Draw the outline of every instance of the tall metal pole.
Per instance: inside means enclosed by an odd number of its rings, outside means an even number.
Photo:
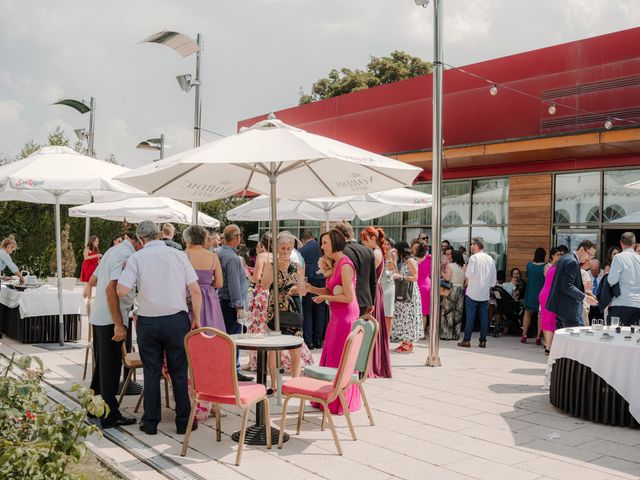
[[[201,69],[202,47],[202,34],[197,34],[197,42],[198,50],[196,56],[195,90],[195,101],[194,124],[194,148],[200,147],[201,133]],[[192,204],[192,224],[195,225],[198,223],[198,211],[197,202],[193,201]]]
[[[161,134],[160,139],[160,159],[162,159],[164,158],[165,140],[165,135],[163,134]]]
[[[87,137],[88,147],[88,152],[90,157],[95,158],[94,142],[95,122],[95,98],[91,96],[90,103],[89,132]],[[85,246],[88,245],[90,235],[91,225],[91,221],[88,216],[85,221]]]
[[[56,201],[55,206],[55,230],[56,252],[56,271],[58,296],[59,312],[59,344],[64,346],[64,326],[63,303],[62,276],[61,232],[60,209],[60,193],[56,193],[55,196]]]
[[[439,351],[440,284],[441,218],[442,157],[442,115],[443,93],[442,85],[443,81],[443,13],[441,0],[433,0],[434,10],[434,39],[433,104],[433,131],[432,164],[432,254],[431,277],[432,281],[429,332],[429,354],[426,362],[426,366],[441,366]]]

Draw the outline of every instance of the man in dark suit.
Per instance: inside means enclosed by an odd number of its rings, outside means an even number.
[[[304,319],[303,330],[304,340],[309,349],[318,348],[322,348],[322,344],[324,331],[326,306],[325,302],[317,303],[313,302],[313,294],[307,293],[302,300]],[[318,273],[318,260],[322,254],[319,243],[309,231],[305,230],[301,237],[303,244],[299,251],[305,262],[305,272],[308,281],[312,286],[322,288],[326,287],[326,281],[323,275]]]
[[[361,315],[373,313],[377,281],[375,267],[375,260],[371,249],[356,242],[354,236],[354,232],[352,226],[345,222],[337,223],[334,228],[338,230],[344,235],[347,240],[347,244],[343,253],[353,262],[356,274],[356,295]]]
[[[575,252],[562,256],[556,265],[556,270],[546,306],[547,310],[557,314],[557,328],[575,327],[582,324],[583,301],[586,300],[589,305],[597,305],[597,299],[591,294],[585,294],[585,291],[580,270],[580,265],[592,259],[596,253],[596,244],[589,240],[584,240],[578,246]]]

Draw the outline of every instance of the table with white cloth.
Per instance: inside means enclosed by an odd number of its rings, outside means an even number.
[[[622,327],[620,334],[610,327],[603,330],[593,330],[591,326],[556,330],[545,373],[545,384],[550,390],[550,402],[556,407],[568,412],[572,416],[596,422],[621,426],[640,427],[640,332],[631,333],[630,327]],[[610,335],[610,339],[602,339],[604,331]]]
[[[0,331],[10,337],[25,343],[51,343],[59,341],[59,318],[58,291],[56,287],[43,285],[38,288],[28,288],[23,291],[10,288],[4,283],[0,289]],[[81,317],[86,311],[85,302],[80,293],[63,289],[63,312],[65,341],[79,340],[80,336]]]

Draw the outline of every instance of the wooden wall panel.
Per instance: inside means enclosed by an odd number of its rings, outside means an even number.
[[[527,263],[532,260],[534,251],[538,247],[543,247],[548,251],[550,247],[552,201],[552,175],[548,174],[540,175],[518,176],[510,176],[509,191],[508,240],[507,246],[508,262],[508,271],[516,266],[524,271]]]

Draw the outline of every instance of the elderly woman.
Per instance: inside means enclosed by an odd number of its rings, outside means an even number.
[[[280,312],[292,312],[302,313],[302,309],[299,288],[301,283],[300,272],[300,264],[291,261],[291,253],[294,247],[295,239],[290,233],[281,232],[276,239],[278,253],[277,280],[274,280],[272,263],[265,262],[260,282],[261,288],[270,290],[267,311],[267,317],[270,329],[274,328],[274,314],[275,310],[274,301],[275,296],[272,287],[274,281],[278,282],[279,297],[278,308]],[[292,378],[301,374],[301,357],[305,365],[313,364],[313,359],[304,342],[301,348],[289,350],[287,355],[281,357],[283,367],[290,370]],[[271,389],[275,391],[277,384],[274,352],[269,352],[268,361],[271,380]],[[302,329],[294,327],[281,327],[281,332],[285,334],[294,335],[302,337]]]
[[[413,353],[413,343],[421,338],[423,333],[422,326],[422,310],[420,293],[415,285],[418,278],[418,265],[416,261],[412,256],[409,245],[406,242],[398,241],[395,246],[397,251],[399,267],[399,273],[392,274],[394,279],[401,279],[408,283],[408,289],[412,292],[407,294],[406,298],[396,300],[394,310],[394,319],[392,323],[390,338],[392,342],[402,342],[394,351],[398,353]]]
[[[13,235],[10,235],[1,242],[0,247],[0,273],[1,275],[4,271],[7,266],[12,274],[18,276],[21,284],[24,283],[24,279],[19,269],[12,260],[10,255],[15,251],[17,247],[17,243]]]

